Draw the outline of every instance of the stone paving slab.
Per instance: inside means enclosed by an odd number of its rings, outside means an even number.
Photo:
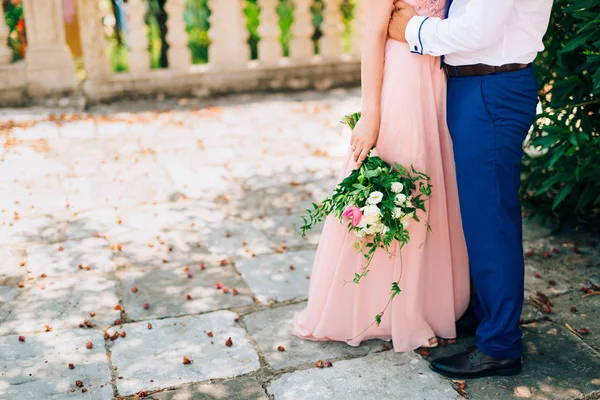
[[[38,216],[31,218],[14,220],[14,215],[10,221],[0,226],[0,242],[4,245],[21,243],[22,242],[36,242],[41,241],[54,242],[63,239],[63,233],[61,227],[51,218]]]
[[[308,232],[304,239],[298,231],[304,223],[299,214],[294,216],[275,216],[267,217],[257,220],[257,222],[267,235],[279,244],[285,245],[291,250],[317,246],[323,226],[323,223],[319,223]]]
[[[148,329],[147,322],[125,324],[122,329],[127,332],[127,337],[114,342],[111,349],[113,365],[118,368],[118,374],[124,378],[116,380],[120,395],[130,395],[141,391],[176,386],[187,383],[204,381],[209,379],[235,377],[260,369],[258,356],[246,337],[246,333],[234,320],[238,315],[228,311],[219,311],[195,317],[191,316],[158,320],[151,320],[152,329]],[[185,366],[182,361],[185,356],[194,362]],[[227,347],[225,343],[230,336],[233,342],[232,347]],[[212,339],[206,334],[213,331]]]
[[[130,230],[125,232],[109,236],[109,241],[116,250],[115,257],[115,262],[120,266],[149,267],[158,267],[166,265],[174,267],[193,265],[198,265],[206,259],[206,249],[202,248],[199,235],[194,232],[187,232],[173,231],[161,232],[142,230]]]
[[[552,260],[526,260],[525,269],[525,281],[526,295],[535,294],[539,291],[549,296],[560,295],[572,291],[579,290],[582,286],[590,287],[589,278],[591,274],[582,274],[573,272],[573,264],[580,262],[587,262],[581,255],[569,254],[555,256]]]
[[[274,300],[279,302],[298,299],[304,299],[308,296],[309,279],[312,269],[315,250],[299,251],[265,255],[249,259],[240,260],[236,263],[236,267],[259,300],[263,302]]]
[[[296,215],[302,213],[311,206],[315,199],[310,191],[301,186],[279,185],[240,194],[234,194],[223,208],[225,212],[228,212],[243,219],[252,219],[265,216],[286,215]]]
[[[186,210],[182,204],[170,203],[159,203],[157,204],[149,204],[128,209],[118,210],[116,221],[120,221],[119,228],[124,229],[129,228],[134,231],[144,231],[155,232],[159,234],[168,229],[184,223],[188,220],[186,213],[181,211]],[[218,218],[212,218],[211,221],[218,222]],[[186,228],[191,228],[188,223]]]
[[[25,341],[20,343],[16,335],[0,336],[0,399],[13,400],[31,400],[48,399],[52,400],[79,399],[108,400],[114,398],[108,362],[105,354],[104,341],[99,331],[78,329],[25,336]],[[88,392],[84,393],[76,385],[76,380],[81,380]],[[95,346],[91,349],[85,348],[89,341]],[[67,367],[70,363],[74,364],[74,370]]]
[[[65,166],[58,160],[47,158],[42,152],[37,152],[33,149],[21,145],[18,153],[14,152],[7,152],[3,158],[3,167],[0,171],[0,181],[14,181],[31,183],[39,180],[43,180],[48,174],[59,174],[67,172]]]
[[[227,182],[228,173],[221,167],[202,167],[198,164],[196,167],[185,165],[178,161],[166,161],[166,168],[170,178],[174,183],[174,187],[178,192],[182,193],[191,198],[202,198],[208,193],[215,195],[230,192],[231,183]]]
[[[211,255],[222,258],[251,258],[255,256],[267,253],[272,253],[275,249],[275,245],[257,225],[239,219],[229,218],[217,224],[197,224],[194,229],[199,233],[202,246],[206,248]]]
[[[9,302],[16,298],[19,293],[22,290],[15,288],[17,287],[12,287],[0,286],[0,304],[8,303]]]
[[[301,303],[257,312],[244,317],[243,321],[248,331],[256,341],[268,363],[273,369],[281,369],[299,366],[305,364],[314,364],[317,360],[336,359],[363,356],[373,352],[380,351],[385,342],[378,340],[365,341],[361,346],[355,347],[339,342],[320,342],[303,340],[292,335],[292,328],[291,321],[293,312],[305,307],[306,303]],[[283,346],[286,351],[279,351],[278,346]]]
[[[246,400],[270,400],[267,396],[264,390],[256,379],[251,377],[240,377],[215,383],[203,384],[197,384],[186,386],[169,391],[161,392],[152,395],[148,398],[158,400],[231,400],[235,399]]]
[[[100,327],[111,325],[114,320],[119,317],[120,312],[113,309],[119,302],[116,291],[116,284],[114,280],[85,271],[79,274],[59,279],[47,278],[41,279],[34,284],[28,282],[25,287],[15,292],[13,288],[8,288],[8,300],[0,305],[0,334],[23,332],[43,332],[47,324],[55,330],[78,327],[86,318]],[[90,317],[91,312],[95,313],[94,318]]]
[[[554,236],[543,236],[536,240],[525,243],[525,251],[533,251],[533,255],[526,256],[526,269],[525,280],[527,292],[535,294],[538,290],[550,296],[578,290],[584,287],[588,287],[595,281],[600,285],[600,270],[597,265],[600,257],[600,246],[593,237],[583,232],[564,232]],[[536,278],[536,273],[540,275]],[[543,226],[539,229],[544,230]]]
[[[265,189],[274,186],[279,186],[283,184],[292,185],[306,184],[317,179],[329,178],[337,175],[339,167],[337,161],[334,168],[331,166],[325,169],[318,169],[313,165],[307,165],[307,163],[303,158],[299,164],[297,160],[291,160],[288,155],[276,157],[270,157],[269,165],[259,165],[257,168],[249,169],[242,165],[234,165],[231,172],[233,176],[240,178],[244,188],[250,191]]]
[[[416,354],[411,352],[400,354],[389,351],[355,359],[335,362],[332,367],[322,369],[313,367],[308,369],[289,373],[273,381],[267,389],[268,393],[274,395],[277,400],[306,400],[330,398],[335,399],[368,399],[372,398],[413,400],[432,399],[440,400],[461,399],[446,380],[429,370],[427,363]]]
[[[115,263],[111,260],[112,254],[109,248],[107,241],[101,238],[89,238],[78,241],[71,241],[48,245],[44,244],[35,244],[27,247],[27,268],[35,275],[45,274],[50,277],[81,274],[88,272],[85,268],[89,266],[93,272],[113,272],[116,267]],[[79,266],[83,266],[83,271]]]
[[[580,338],[600,354],[600,295],[592,296],[583,298],[583,293],[576,291],[552,299],[553,307],[553,312],[549,317],[564,329],[566,324],[569,324],[574,330],[587,329],[590,333],[579,334]],[[570,310],[575,307],[574,313]]]
[[[118,216],[115,210],[111,208],[101,208],[79,213],[68,220],[61,222],[64,226],[65,234],[67,240],[79,240],[92,237],[96,235],[105,235],[108,233],[113,231],[119,227],[118,220]]]
[[[230,308],[245,306],[253,304],[252,295],[247,285],[231,265],[220,267],[210,267],[203,270],[197,265],[186,270],[182,268],[165,267],[148,270],[127,271],[120,276],[122,291],[123,304],[128,317],[137,320],[185,315]],[[217,289],[217,283],[221,283],[228,289],[228,293],[224,293],[222,289]],[[142,307],[144,303],[151,305],[147,310]],[[237,296],[232,293],[234,289],[238,292]],[[137,291],[132,293],[134,286]],[[187,299],[188,294],[192,299]]]
[[[44,173],[44,176],[30,181],[18,180],[11,182],[8,187],[13,188],[15,184],[21,185],[21,189],[3,191],[3,198],[2,210],[6,210],[0,215],[3,220],[7,218],[15,219],[15,212],[19,213],[20,219],[24,219],[28,217],[34,217],[38,218],[43,215],[48,216],[65,216],[69,214],[67,194],[60,184],[60,176]],[[4,164],[2,170],[6,170],[10,171],[11,166]],[[1,184],[6,188],[7,184]],[[33,164],[38,161],[32,161]]]
[[[18,246],[4,246],[0,247],[0,282],[5,282],[9,280],[13,281],[12,284],[16,284],[15,280],[23,281],[27,271],[25,261],[24,246],[21,250]]]

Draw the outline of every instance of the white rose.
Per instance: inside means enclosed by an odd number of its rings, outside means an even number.
[[[366,202],[372,205],[373,205],[377,204],[381,202],[384,194],[378,191],[373,191],[375,192],[370,193],[369,197]]]
[[[400,193],[403,189],[404,187],[402,183],[400,182],[393,182],[391,186],[391,191],[395,193]]]
[[[403,205],[407,198],[405,197],[407,196],[402,193],[398,193],[395,198],[395,204],[397,205]]]
[[[365,233],[371,235],[380,232],[382,224],[378,221],[374,222],[376,223],[371,224],[365,229]]]
[[[403,211],[404,210],[400,207],[396,207],[393,212],[393,218],[398,219],[402,218],[404,214]]]
[[[364,217],[368,217],[372,216],[377,217],[381,215],[381,211],[380,210],[377,206],[373,204],[374,205],[369,205],[362,208],[363,216]]]
[[[363,229],[370,225],[376,224],[379,220],[379,216],[375,215],[363,215],[360,222],[359,221],[358,227]]]
[[[384,235],[386,234],[388,234],[386,233],[390,231],[390,228],[385,225],[382,224],[380,229],[380,233]]]
[[[405,204],[404,202],[404,207],[407,208],[415,208],[415,204],[410,200],[406,200]]]

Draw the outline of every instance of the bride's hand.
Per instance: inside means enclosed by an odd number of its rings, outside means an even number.
[[[354,161],[356,162],[358,168],[361,166],[371,150],[376,144],[379,132],[379,118],[369,118],[363,115],[359,120],[353,130],[350,143],[353,154]]]

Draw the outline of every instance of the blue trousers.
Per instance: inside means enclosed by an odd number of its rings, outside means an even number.
[[[470,262],[472,284],[475,289],[475,311],[481,322],[477,332],[477,347],[484,353],[497,358],[520,358],[522,350],[522,333],[519,326],[524,297],[524,266],[522,240],[522,218],[518,192],[520,184],[520,165],[523,153],[522,144],[535,118],[538,95],[538,85],[531,67],[518,71],[485,76],[448,78],[448,125],[453,140],[461,213]]]

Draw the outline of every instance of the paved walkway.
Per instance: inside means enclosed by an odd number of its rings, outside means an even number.
[[[525,371],[521,376],[454,383],[427,370],[427,353],[394,354],[383,342],[371,341],[356,348],[337,343],[309,343],[290,336],[290,313],[304,305],[318,234],[303,240],[293,231],[299,215],[311,202],[320,200],[331,188],[349,138],[335,123],[342,114],[358,107],[357,90],[226,99],[207,104],[192,100],[123,103],[93,108],[88,114],[36,109],[0,111],[0,399],[107,399],[134,396],[162,399],[370,399],[504,399],[513,398],[554,399],[598,398],[600,387],[600,296],[582,297],[581,288],[600,284],[600,248],[582,232],[557,237],[535,224],[526,225],[526,248],[535,254],[527,258],[527,296],[534,298],[524,309]],[[471,341],[460,341],[432,351],[431,357],[466,347]],[[553,305],[546,311],[542,291]],[[318,359],[333,367],[315,368]]]

